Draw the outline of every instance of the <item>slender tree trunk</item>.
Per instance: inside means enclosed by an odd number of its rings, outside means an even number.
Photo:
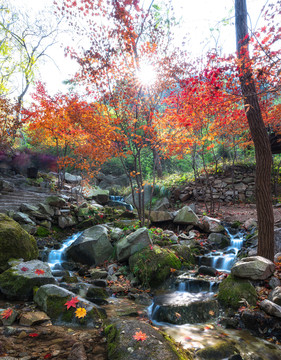
[[[160,157],[158,152],[156,148],[153,148],[153,153],[154,163],[156,167],[157,176],[158,178],[162,178],[163,174],[163,171]]]
[[[256,168],[256,201],[258,224],[258,255],[265,257],[271,260],[274,260],[274,220],[272,204],[271,183],[271,173],[272,157],[269,139],[263,120],[260,108],[257,94],[249,60],[248,43],[247,11],[246,0],[235,0],[236,39],[237,45],[238,56],[242,63],[240,80],[245,109],[248,122],[252,138],[255,146]]]

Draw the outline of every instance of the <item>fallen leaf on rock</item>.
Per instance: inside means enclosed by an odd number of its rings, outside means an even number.
[[[42,275],[46,272],[42,269],[36,269],[35,272],[35,274],[40,275]]]
[[[7,319],[12,315],[13,311],[11,308],[9,308],[5,310],[1,313],[2,319]]]
[[[77,309],[75,313],[75,316],[79,318],[82,318],[86,316],[87,312],[85,308],[80,308],[82,307],[78,308]]]
[[[137,340],[138,341],[143,341],[147,339],[147,335],[141,331],[137,332],[136,332],[134,336],[133,334],[133,338]]]
[[[21,271],[25,271],[24,272],[28,270],[28,268],[27,267],[23,267],[22,266]]]
[[[71,307],[77,308],[76,307],[76,305],[79,301],[77,297],[72,297],[74,298],[70,298],[72,299],[64,304],[65,305],[67,306],[67,310]]]

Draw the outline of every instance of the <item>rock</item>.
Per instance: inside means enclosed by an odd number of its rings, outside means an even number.
[[[92,279],[105,279],[107,277],[108,273],[106,270],[99,269],[97,268],[92,268],[94,269],[89,269],[89,273],[90,273]]]
[[[35,302],[52,320],[55,324],[64,323],[71,323],[74,325],[100,326],[102,319],[106,318],[105,310],[90,302],[65,289],[56,285],[42,285],[37,291],[34,297]],[[74,315],[78,307],[85,308],[87,312],[86,316],[80,319]],[[76,308],[70,307],[67,311],[66,303],[73,298],[77,298],[78,302],[76,305]]]
[[[148,204],[150,201],[152,194],[152,186],[149,184],[145,184],[143,189],[144,199],[144,205]],[[131,193],[130,195],[125,198],[125,201],[133,206],[135,206],[133,199],[133,197]],[[135,194],[136,207],[138,207],[138,194],[136,191]]]
[[[1,274],[0,275],[0,289],[9,299],[24,300],[31,299],[33,294],[33,288],[46,284],[54,284],[56,281],[51,272],[51,270],[48,264],[38,260],[32,260],[27,262],[15,261],[12,267]]]
[[[201,227],[203,231],[207,232],[216,233],[220,233],[225,231],[225,229],[221,224],[220,220],[213,218],[211,218],[207,216],[203,216],[201,222]]]
[[[201,275],[203,275],[216,276],[217,272],[217,270],[215,268],[206,266],[200,266],[198,270],[198,273]]]
[[[225,279],[223,280],[219,286],[218,299],[225,307],[231,307],[234,309],[238,309],[242,304],[245,299],[250,305],[256,305],[257,298],[257,294],[254,286],[249,281],[244,279],[236,278],[232,275],[230,275]]]
[[[59,216],[58,219],[58,224],[61,229],[74,226],[77,222],[74,216],[70,215],[65,215],[67,216]]]
[[[163,235],[167,236],[171,241],[172,242],[177,243],[178,241],[178,237],[173,231],[169,230],[164,230],[163,233]]]
[[[69,173],[65,172],[64,177],[65,181],[68,183],[74,184],[76,183],[80,183],[82,181],[82,177],[78,175],[73,175]]]
[[[11,183],[5,180],[0,180],[0,191],[9,192],[13,192],[14,190],[14,185]]]
[[[257,221],[255,219],[249,218],[251,219],[248,219],[244,222],[243,227],[248,231],[249,231],[254,228],[257,228]]]
[[[269,281],[269,286],[271,289],[275,289],[277,287],[281,286],[281,281],[276,277],[272,276],[270,280]],[[281,305],[280,303],[279,305]]]
[[[120,240],[123,235],[124,237],[124,233],[122,229],[118,228],[112,228],[110,233],[110,237],[112,241],[116,241]]]
[[[147,228],[144,227],[139,229],[125,237],[119,240],[116,244],[116,252],[117,260],[119,261],[123,261],[128,260],[130,256],[144,248],[149,245],[152,244],[150,236]]]
[[[105,301],[102,300],[106,300],[109,296],[105,288],[103,288],[91,285],[88,289],[86,296],[86,298],[90,301],[94,303],[101,304]]]
[[[212,297],[205,294],[199,294],[195,297],[187,292],[181,292],[177,294],[169,294],[157,296],[154,299],[154,304],[152,310],[152,319],[158,322],[164,322],[179,325],[189,323],[202,323],[208,321],[219,315],[219,308],[217,300]]]
[[[46,204],[56,208],[61,208],[65,206],[66,206],[66,202],[63,198],[58,196],[53,195],[46,198],[45,201]]]
[[[113,253],[113,248],[109,240],[107,228],[101,225],[97,225],[85,230],[67,249],[66,252],[67,256],[75,261],[83,264],[94,265],[98,265],[109,259],[109,258]]]
[[[190,268],[195,265],[195,260],[194,255],[191,250],[189,246],[185,244],[174,244],[176,245],[172,245],[172,249],[179,258],[180,259],[183,261],[183,266],[186,268]]]
[[[97,188],[89,188],[84,191],[83,190],[83,195],[86,199],[90,200],[93,199],[99,203],[99,204],[104,205],[108,203],[109,201],[109,192],[110,191]]]
[[[153,210],[156,211],[163,211],[167,210],[170,206],[170,204],[169,200],[165,197],[163,198],[162,198],[156,201],[155,205],[153,206]]]
[[[281,318],[281,306],[280,306],[269,300],[263,300],[260,304],[260,308],[266,312],[268,314],[276,317]]]
[[[45,322],[50,320],[49,316],[47,316],[44,312],[40,311],[35,311],[33,312],[25,312],[21,314],[19,324],[22,326],[33,326],[38,325]]]
[[[18,222],[21,223],[25,224],[36,225],[34,221],[32,221],[28,215],[24,213],[20,212],[15,212],[13,216],[13,219]]]
[[[154,287],[162,284],[165,279],[169,277],[171,273],[171,269],[180,269],[181,265],[180,261],[172,251],[162,248],[158,246],[151,246],[140,251],[136,253],[129,258],[129,263],[130,269],[135,276],[145,285]]]
[[[36,241],[33,236],[29,235],[19,224],[10,218],[6,215],[0,213],[0,268],[4,269],[7,267],[7,263],[10,258],[17,258],[22,257],[25,261],[38,258],[38,250],[37,246]]]
[[[5,327],[10,326],[15,322],[18,317],[18,312],[13,309],[10,310],[12,310],[11,315],[7,318],[3,318],[2,316],[3,312],[1,308],[1,312],[0,316],[1,316],[0,324],[3,324]],[[1,351],[0,354],[1,356]],[[6,310],[8,310],[7,308]]]
[[[82,343],[78,343],[78,342],[72,345],[71,351],[67,359],[68,360],[87,360],[88,358],[84,347]]]
[[[51,217],[53,217],[55,213],[54,209],[49,205],[48,204],[40,203],[39,202],[38,207],[39,211],[44,214],[49,215]]]
[[[172,221],[173,219],[172,213],[171,213],[167,211],[151,211],[150,215],[150,219],[152,223],[164,222],[168,221]]]
[[[267,259],[260,256],[254,256],[252,257],[243,258],[239,261],[233,266],[231,270],[231,274],[237,277],[250,279],[253,280],[265,280],[273,274],[275,267],[274,263]]]
[[[281,306],[281,286],[277,286],[275,289],[270,292],[269,296],[269,300],[270,300],[276,304],[280,306]]]
[[[217,248],[222,249],[227,247],[230,245],[230,241],[228,237],[227,236],[220,233],[212,233],[208,236],[208,240],[211,244],[216,246]]]
[[[221,341],[216,344],[217,345],[207,346],[202,349],[199,349],[196,353],[196,357],[203,360],[216,360],[229,359],[230,356],[233,355],[239,354],[239,353],[238,349],[234,346],[232,342],[222,341]],[[242,359],[241,356],[237,355],[241,358],[236,358],[238,359]]]
[[[104,331],[107,338],[108,350],[108,360],[115,360],[119,359],[126,360],[140,360],[144,359],[155,360],[178,360],[180,359],[191,360],[192,357],[187,350],[181,350],[170,338],[166,338],[159,332],[149,324],[136,320],[119,320],[107,326]],[[143,341],[137,341],[134,337],[138,331],[146,335],[146,339]]]
[[[192,210],[189,206],[185,206],[180,210],[179,210],[174,220],[174,223],[178,224],[189,225],[189,224],[194,225],[198,225],[199,223],[199,219],[198,217]]]
[[[38,211],[38,207],[28,204],[24,203],[23,202],[20,206],[20,212],[29,213],[36,212]]]
[[[275,255],[277,253],[281,253],[281,228],[278,228],[274,230],[274,235],[275,247],[274,251]]]
[[[281,252],[280,252],[276,254],[274,258],[274,261],[277,262],[281,262]]]
[[[179,195],[179,200],[182,202],[184,202],[191,198],[191,194],[189,193],[184,193]]]

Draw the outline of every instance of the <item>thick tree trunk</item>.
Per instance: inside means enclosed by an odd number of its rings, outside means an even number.
[[[255,146],[256,166],[256,201],[258,224],[258,255],[265,257],[271,260],[274,258],[274,220],[272,204],[271,181],[271,173],[272,157],[269,139],[263,120],[260,108],[254,81],[252,74],[249,60],[248,45],[247,10],[246,4],[246,0],[235,0],[236,39],[237,45],[238,56],[241,61],[241,73],[240,80],[242,93],[244,101],[245,109],[246,114],[252,138]]]

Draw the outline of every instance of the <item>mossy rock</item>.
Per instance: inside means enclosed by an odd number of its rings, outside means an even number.
[[[251,305],[256,305],[257,298],[257,294],[255,288],[249,280],[234,277],[233,275],[229,275],[226,279],[223,280],[219,286],[218,299],[224,306],[229,307],[229,306],[234,309],[238,309],[241,305],[240,301],[244,299]]]
[[[177,245],[173,245],[172,248],[175,252],[176,254],[182,262],[182,264],[186,267],[191,268],[194,264],[195,266],[195,261],[194,252],[189,246],[185,245],[175,244]]]
[[[15,221],[6,215],[0,213],[0,269],[4,270],[8,267],[7,263],[9,259],[14,258],[22,258],[26,261],[38,258],[38,250],[36,241],[33,236],[29,234]]]
[[[69,291],[56,285],[46,285],[41,287],[35,292],[34,299],[35,303],[39,306],[41,310],[45,312],[52,320],[57,325],[65,323],[75,325],[98,326],[102,324],[102,320],[106,318],[106,314],[105,310],[99,307]],[[76,309],[80,307],[85,308],[87,312],[85,318],[77,318],[75,315]],[[76,304],[76,308],[70,307],[68,310],[65,304],[69,301],[76,296],[79,303]]]
[[[239,353],[239,352],[235,346],[232,343],[224,341],[221,341],[215,345],[211,346],[208,346],[203,349],[200,349],[196,354],[196,355],[199,359],[214,360],[220,360],[228,358],[232,355],[240,354]]]
[[[50,233],[50,231],[46,228],[42,226],[39,226],[36,231],[35,236],[42,237],[47,237]]]
[[[156,360],[191,360],[192,356],[188,350],[184,350],[177,345],[174,341],[163,332],[159,332],[153,327],[147,323],[136,320],[130,320],[122,321],[119,320],[106,326],[104,331],[107,339],[107,344],[108,360],[115,360],[151,359]],[[134,337],[138,331],[142,333],[147,337],[144,341],[137,341]]]
[[[174,252],[168,249],[164,249],[154,245],[155,246],[148,247],[136,253],[129,258],[130,269],[135,276],[140,280],[142,284],[146,286],[155,287],[162,284],[164,280],[168,278],[171,272],[171,269],[181,269],[181,262],[177,257]]]

